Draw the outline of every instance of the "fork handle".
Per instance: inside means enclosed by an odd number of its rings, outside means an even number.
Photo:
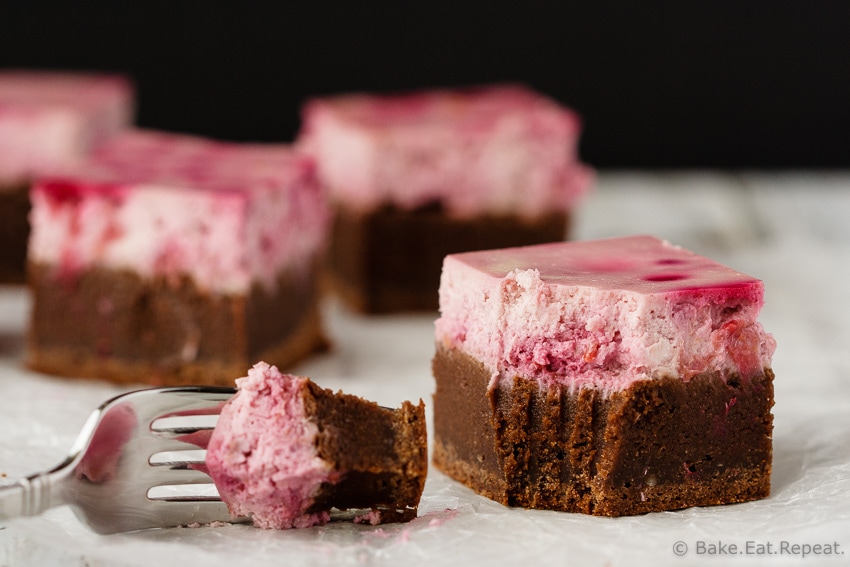
[[[0,519],[8,519],[25,516],[34,516],[40,514],[57,503],[53,504],[53,479],[49,473],[43,473],[20,479],[13,484],[0,487]]]

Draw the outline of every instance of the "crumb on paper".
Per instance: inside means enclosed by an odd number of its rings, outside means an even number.
[[[221,521],[214,521],[209,524],[208,525],[213,528],[218,528],[233,525],[229,522]]]
[[[205,527],[218,528],[233,525],[229,522],[221,521],[212,521],[212,522],[204,524],[197,522],[189,523],[191,524],[179,525],[176,527],[180,528],[198,528]]]
[[[354,517],[353,522],[357,524],[365,524],[367,523],[373,526],[380,524],[382,520],[381,514],[379,510],[373,509],[366,513],[358,515]]]

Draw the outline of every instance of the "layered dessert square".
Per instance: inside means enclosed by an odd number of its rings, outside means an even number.
[[[25,263],[29,226],[27,218],[30,207],[28,192],[33,179],[84,159],[96,146],[131,124],[134,114],[134,88],[127,78],[118,75],[24,70],[0,70],[0,243],[0,283],[23,283],[25,279]]]
[[[443,258],[449,253],[565,240],[572,211],[592,182],[592,171],[578,161],[577,148],[581,125],[577,114],[544,96],[522,86],[501,86],[395,94],[352,94],[314,99],[303,106],[303,129],[297,141],[317,157],[320,180],[327,189],[335,210],[329,258],[328,283],[349,306],[361,312],[374,313],[413,310],[436,310],[440,270]]]
[[[274,366],[258,362],[245,377],[237,380],[237,394],[224,406],[207,448],[206,466],[223,499],[234,516],[250,517],[258,527],[279,529],[311,527],[329,522],[331,510],[359,509],[354,521],[373,524],[415,519],[426,476],[428,460],[424,405],[405,402],[397,409],[386,408],[359,397],[321,388],[306,377],[283,374]]]
[[[756,500],[769,495],[772,456],[773,356],[775,341],[756,319],[763,304],[763,282],[648,235],[473,252],[447,256],[440,287],[440,316],[435,325],[434,465],[483,495],[507,505],[611,516]]]
[[[61,375],[94,377],[154,384],[229,384],[260,358],[285,368],[326,345],[318,306],[317,269],[326,244],[329,219],[327,204],[316,179],[314,161],[286,145],[238,144],[144,130],[130,130],[103,145],[84,163],[59,176],[41,178],[32,189],[32,232],[28,255],[29,282],[33,298],[27,362],[35,370]]]

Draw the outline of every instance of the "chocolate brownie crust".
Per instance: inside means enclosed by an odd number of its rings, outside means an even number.
[[[303,396],[306,413],[314,417],[320,428],[317,445],[320,458],[335,465],[344,474],[337,482],[323,484],[309,512],[325,510],[334,507],[341,509],[371,508],[380,511],[382,521],[407,521],[416,517],[419,502],[424,486],[428,465],[426,423],[423,402],[415,406],[406,400],[398,410],[386,408],[358,397],[323,389],[311,382],[306,382]]]
[[[460,351],[439,347],[432,364],[437,383],[434,404],[434,463],[438,468],[482,494],[507,505],[614,516],[754,500],[769,496],[772,449],[773,372],[768,369],[756,376],[725,380],[716,374],[701,374],[686,382],[671,377],[639,382],[626,390],[606,396],[595,390],[583,389],[573,393],[557,386],[541,389],[536,382],[515,378],[510,386],[487,389],[492,375],[482,364]]]
[[[563,212],[556,212],[534,219],[505,215],[465,219],[450,217],[438,204],[409,211],[388,207],[368,212],[357,212],[338,204],[335,214],[330,245],[327,277],[328,287],[335,292],[353,309],[366,313],[437,310],[439,281],[444,257],[449,253],[534,244],[565,240],[569,227],[569,215]]]
[[[26,256],[28,240],[30,230],[28,216],[30,210],[29,187],[26,183],[13,185],[0,185],[0,283],[21,284],[25,283],[25,276]]]
[[[28,268],[29,284],[34,298],[28,342],[28,364],[32,369],[58,375],[102,378],[120,382],[138,382],[156,385],[213,384],[232,385],[233,377],[242,375],[251,364],[261,359],[285,369],[312,352],[328,347],[321,324],[317,294],[311,282],[312,274],[280,274],[274,292],[256,284],[246,296],[212,294],[198,288],[187,278],[146,280],[131,272],[95,268],[73,275],[60,274],[53,266],[31,263]]]

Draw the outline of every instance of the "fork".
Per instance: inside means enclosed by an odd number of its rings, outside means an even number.
[[[0,519],[38,515],[55,506],[70,505],[78,517],[97,533],[106,534],[164,527],[238,521],[229,514],[205,468],[205,449],[221,407],[236,391],[232,388],[190,386],[141,390],[118,396],[106,402],[89,417],[65,461],[52,470],[32,475],[0,488]]]

